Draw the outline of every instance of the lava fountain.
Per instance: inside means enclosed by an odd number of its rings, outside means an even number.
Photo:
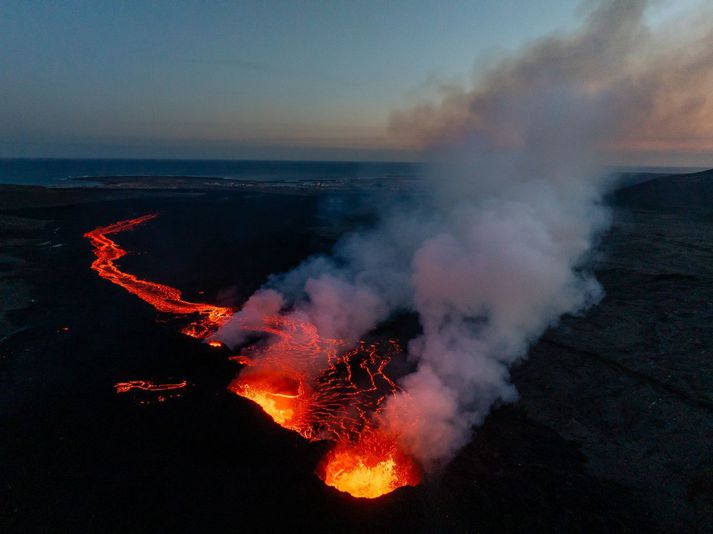
[[[230,391],[255,403],[280,426],[296,432],[309,441],[327,440],[335,444],[318,469],[318,474],[326,484],[356,497],[376,498],[405,485],[416,486],[420,481],[420,471],[414,461],[399,449],[396,437],[379,430],[378,419],[384,399],[401,389],[384,371],[393,356],[402,350],[394,339],[380,344],[360,342],[350,347],[344,340],[323,338],[310,321],[294,313],[289,315],[266,316],[257,324],[244,324],[245,331],[257,334],[262,340],[246,347],[231,359],[244,366],[238,376],[228,387]],[[195,320],[182,330],[184,334],[207,341],[210,346],[221,347],[220,342],[209,337],[234,314],[235,309],[185,301],[178,289],[139,278],[123,271],[115,263],[128,253],[107,236],[130,230],[157,217],[155,213],[94,229],[84,235],[92,244],[96,258],[91,266],[101,277],[125,289],[163,313],[198,316]],[[140,388],[139,380],[127,384]]]

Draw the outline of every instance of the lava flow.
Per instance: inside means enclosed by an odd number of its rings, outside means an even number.
[[[188,385],[188,382],[184,380],[177,383],[156,383],[145,380],[131,380],[133,381],[119,382],[115,385],[116,393],[125,393],[135,389],[152,392],[182,389]]]
[[[327,440],[337,444],[327,455],[319,473],[325,483],[356,497],[375,498],[406,485],[416,486],[420,480],[419,471],[412,459],[399,450],[395,439],[382,433],[375,422],[385,399],[400,389],[385,373],[385,368],[400,348],[394,340],[380,346],[361,342],[349,351],[345,341],[320,337],[312,323],[294,314],[290,316],[263,317],[262,331],[271,336],[264,345],[251,345],[234,358],[246,366],[229,387],[231,391],[255,402],[280,426],[295,431],[310,441]]]
[[[203,303],[194,303],[183,300],[178,289],[162,284],[140,279],[134,275],[121,271],[115,262],[128,253],[106,235],[128,231],[145,222],[156,218],[158,214],[149,214],[132,219],[120,221],[104,227],[99,227],[83,235],[93,244],[96,258],[91,266],[100,276],[122,287],[154,307],[158,311],[177,315],[198,314],[200,318],[183,329],[182,333],[198,338],[204,338],[208,336],[227,320],[233,313],[234,309]]]
[[[173,383],[157,383],[147,380],[130,380],[132,381],[119,382],[115,384],[115,389],[117,394],[122,394],[136,391],[142,394],[149,394],[149,398],[143,395],[140,395],[134,399],[138,404],[143,405],[153,404],[155,402],[162,403],[168,400],[181,397],[183,389],[187,387],[188,383],[186,380]]]
[[[228,386],[230,391],[256,403],[280,426],[298,433],[309,441],[326,440],[335,443],[320,467],[319,474],[326,484],[357,497],[375,498],[406,485],[416,486],[420,481],[420,472],[413,460],[399,449],[396,438],[380,431],[377,421],[383,402],[400,388],[385,374],[385,368],[400,348],[393,339],[379,346],[361,341],[351,349],[344,340],[323,338],[308,318],[293,314],[263,317],[259,324],[241,325],[244,330],[262,336],[261,341],[244,348],[240,354],[231,358],[244,366],[238,377]],[[203,339],[208,338],[232,316],[234,309],[182,300],[180,291],[172,287],[140,279],[119,269],[115,262],[127,252],[106,236],[129,230],[157,216],[152,214],[100,227],[84,235],[92,242],[96,259],[91,266],[102,277],[124,288],[162,312],[174,314],[197,314],[200,318],[182,330],[184,334]],[[117,393],[120,387],[151,389],[149,383],[133,381],[117,384]],[[208,339],[210,346],[221,347],[220,340]]]

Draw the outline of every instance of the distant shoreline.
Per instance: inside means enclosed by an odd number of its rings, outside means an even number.
[[[172,178],[209,180],[282,181],[371,179],[389,177],[412,177],[421,173],[421,166],[413,163],[389,162],[271,161],[238,160],[234,161],[212,160],[70,159],[0,159],[0,183],[65,186],[80,178],[90,182],[105,178]]]
[[[418,176],[382,175],[378,177],[350,178],[326,177],[310,179],[275,178],[271,179],[247,179],[213,176],[209,177],[190,175],[146,175],[113,175],[76,177],[60,183],[36,184],[0,184],[0,210],[11,210],[23,207],[39,207],[56,206],[110,199],[115,200],[151,196],[193,195],[214,192],[264,194],[285,194],[308,195],[340,191],[425,192],[422,179]],[[607,195],[607,202],[628,204],[639,207],[664,207],[669,204],[676,207],[693,205],[707,208],[713,199],[713,169],[708,171],[679,173],[625,172],[619,174],[616,187]]]

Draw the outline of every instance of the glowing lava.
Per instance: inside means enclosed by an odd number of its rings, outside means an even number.
[[[390,395],[400,390],[384,371],[400,347],[393,339],[379,345],[361,342],[351,347],[343,340],[323,338],[308,318],[293,314],[263,317],[261,323],[240,326],[263,337],[260,342],[247,347],[230,359],[244,366],[239,375],[229,386],[230,391],[255,403],[280,426],[298,433],[309,441],[328,440],[336,444],[320,467],[320,475],[326,484],[357,497],[375,498],[407,485],[416,486],[420,480],[420,472],[413,460],[399,449],[394,438],[382,435],[376,422],[384,401]],[[128,253],[106,236],[129,230],[156,217],[150,214],[98,228],[85,234],[92,244],[96,258],[91,267],[102,277],[124,288],[161,312],[177,315],[198,315],[197,319],[182,330],[183,334],[202,339],[208,338],[231,317],[235,310],[203,303],[194,303],[183,300],[178,289],[138,278],[119,269],[115,262]],[[183,388],[187,383],[161,384],[138,380],[115,384],[117,393],[138,389],[149,391]],[[209,339],[208,344],[213,347],[223,347],[221,341]]]
[[[131,230],[138,225],[156,218],[157,214],[149,214],[137,218],[120,221],[105,227],[99,227],[83,235],[93,244],[96,258],[90,267],[101,277],[124,288],[161,312],[180,315],[198,314],[200,318],[182,330],[184,334],[199,338],[206,338],[231,316],[234,309],[202,303],[194,303],[183,300],[179,290],[169,286],[141,279],[131,274],[121,271],[115,262],[128,253],[117,244],[106,236]]]
[[[368,432],[363,435],[358,443],[352,444],[339,443],[327,456],[324,467],[323,479],[326,484],[356,497],[375,498],[391,492],[400,487],[407,485],[416,486],[420,480],[420,474],[413,461],[401,452],[393,442],[384,441],[374,434]]]
[[[335,447],[328,453],[318,474],[326,484],[355,497],[376,498],[405,485],[416,486],[420,480],[420,472],[412,459],[399,450],[395,439],[383,436],[375,422],[385,399],[400,389],[385,373],[386,367],[400,347],[391,339],[385,347],[361,342],[351,350],[345,351],[346,344],[341,340],[321,338],[312,323],[293,317],[264,317],[263,331],[275,336],[264,345],[252,346],[235,358],[247,365],[229,387],[231,391],[256,403],[280,426],[298,433],[310,441],[325,440],[336,442]]]
[[[236,393],[256,403],[280,426],[296,431],[299,427],[291,423],[295,418],[295,410],[292,404],[297,397],[293,396],[265,391],[256,390],[248,385],[244,385],[240,391]]]
[[[125,393],[135,389],[152,392],[182,389],[188,385],[188,382],[184,380],[177,383],[156,383],[145,380],[131,380],[133,381],[119,382],[115,384],[116,393]]]

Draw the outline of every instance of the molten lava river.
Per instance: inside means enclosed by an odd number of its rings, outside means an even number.
[[[420,481],[420,470],[412,459],[400,450],[394,437],[381,430],[375,422],[385,399],[400,389],[385,373],[385,368],[400,349],[394,340],[378,345],[361,342],[351,347],[341,340],[321,337],[312,323],[296,314],[264,316],[259,324],[239,325],[257,340],[231,359],[242,365],[241,371],[228,387],[230,391],[259,405],[278,425],[298,433],[309,441],[326,440],[334,444],[318,468],[318,474],[326,484],[357,497],[375,498],[406,485],[416,486]],[[128,253],[107,236],[130,230],[158,216],[150,214],[94,229],[84,235],[91,242],[96,258],[91,266],[102,278],[120,286],[163,313],[187,316],[190,321],[181,332],[216,347],[223,345],[211,336],[238,310],[204,303],[195,303],[184,300],[179,289],[142,279],[122,271],[116,262]],[[182,387],[186,384],[151,385],[143,380],[117,384],[117,393],[133,388],[151,390]]]

